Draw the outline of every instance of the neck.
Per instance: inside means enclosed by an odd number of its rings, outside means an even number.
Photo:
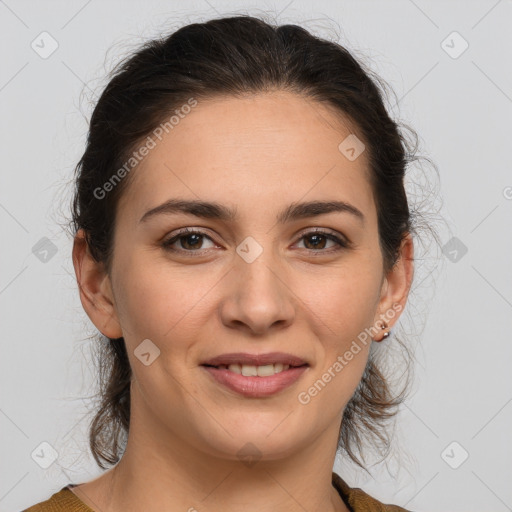
[[[140,411],[141,415],[132,415],[126,449],[121,460],[114,469],[105,474],[102,488],[95,496],[94,505],[104,512],[130,511],[160,512],[164,510],[180,510],[194,512],[201,510],[211,510],[259,512],[298,511],[349,512],[347,507],[332,484],[332,475],[339,425],[334,425],[322,433],[303,449],[280,459],[244,461],[218,457],[196,448],[185,439],[176,437],[159,422],[151,420],[151,413],[143,407],[131,408]]]

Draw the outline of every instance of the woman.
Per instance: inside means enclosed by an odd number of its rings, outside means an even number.
[[[122,63],[99,99],[92,115],[86,149],[79,163],[73,207],[73,258],[82,306],[103,337],[101,405],[91,426],[90,445],[99,467],[115,466],[93,481],[69,486],[28,510],[126,511],[157,510],[329,511],[406,510],[381,503],[362,490],[351,488],[332,469],[338,448],[358,465],[364,437],[387,443],[385,424],[405,395],[394,394],[378,364],[378,342],[388,339],[406,304],[413,277],[413,226],[403,182],[408,155],[404,138],[387,113],[375,81],[342,46],[317,38],[294,25],[275,27],[250,16],[236,16],[185,26],[165,39],[151,41]]]

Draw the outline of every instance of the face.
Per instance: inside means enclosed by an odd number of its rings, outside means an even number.
[[[367,360],[372,338],[364,330],[376,325],[374,337],[381,340],[380,318],[393,311],[386,319],[389,328],[395,323],[405,302],[410,282],[410,269],[401,264],[385,276],[379,244],[375,200],[368,181],[368,164],[366,152],[351,161],[337,148],[352,131],[331,109],[290,93],[274,92],[240,99],[228,98],[202,101],[162,138],[133,172],[132,179],[118,206],[111,276],[104,275],[95,295],[103,308],[83,304],[98,329],[111,338],[125,338],[133,374],[132,400],[134,415],[149,433],[155,432],[205,453],[233,460],[250,441],[264,458],[277,459],[305,447],[325,431],[338,432],[343,410],[359,383]],[[217,360],[213,368],[203,365],[214,358],[234,353],[258,356],[275,353],[260,362],[260,376],[237,375],[241,368],[215,368],[222,362],[236,364],[241,356]],[[210,202],[221,208],[169,208],[147,213],[170,200]],[[297,358],[288,371],[267,363],[283,361],[276,353]],[[318,203],[316,207],[293,208],[304,203]],[[339,208],[326,208],[324,204],[336,202]],[[251,374],[254,364],[242,369]],[[218,214],[230,209],[232,216]]]

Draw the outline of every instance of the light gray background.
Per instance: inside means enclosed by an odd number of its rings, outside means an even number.
[[[218,0],[187,2],[165,1],[0,1],[0,138],[2,147],[0,201],[2,256],[0,279],[2,334],[0,423],[1,443],[0,511],[15,511],[44,499],[68,482],[81,483],[100,473],[87,454],[87,411],[92,405],[85,397],[93,392],[94,368],[87,362],[89,323],[79,301],[71,259],[71,241],[59,226],[67,214],[72,170],[83,150],[87,116],[113,62],[146,39],[190,22],[228,14],[270,12],[281,23],[297,23],[353,49],[394,88],[399,99],[400,117],[416,129],[422,140],[421,153],[429,155],[439,166],[443,217],[448,227],[441,232],[444,245],[455,235],[468,249],[456,263],[441,252],[435,291],[429,286],[419,289],[411,315],[426,325],[417,344],[414,391],[401,410],[396,443],[402,453],[392,477],[382,463],[372,469],[373,479],[338,460],[336,468],[351,485],[357,485],[385,502],[395,503],[415,511],[512,511],[512,440],[511,332],[512,294],[512,171],[510,145],[512,110],[512,2],[508,0],[434,2],[425,0],[369,1],[319,1],[230,2]],[[30,457],[45,441],[58,450],[59,458],[45,470]],[[44,60],[30,45],[45,30],[58,42],[58,49]],[[456,30],[470,45],[457,59],[447,54],[441,43]],[[57,253],[44,264],[32,248],[45,236],[57,247]],[[461,49],[461,40],[446,41],[454,53]],[[460,461],[465,449],[470,457],[456,469],[449,467]]]

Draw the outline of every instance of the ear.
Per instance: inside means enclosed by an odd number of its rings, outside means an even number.
[[[406,304],[412,282],[414,271],[414,249],[412,236],[409,232],[406,237],[402,240],[398,259],[395,264],[385,277],[382,285],[380,298],[374,320],[374,324],[377,328],[379,332],[389,331],[397,321]],[[385,331],[380,327],[387,325]],[[382,341],[378,337],[376,341]]]
[[[75,272],[79,288],[81,302],[85,311],[98,330],[107,337],[114,339],[122,337],[123,335],[115,307],[110,278],[106,272],[103,263],[98,262],[93,258],[86,240],[84,230],[80,228],[74,239],[72,255]]]

